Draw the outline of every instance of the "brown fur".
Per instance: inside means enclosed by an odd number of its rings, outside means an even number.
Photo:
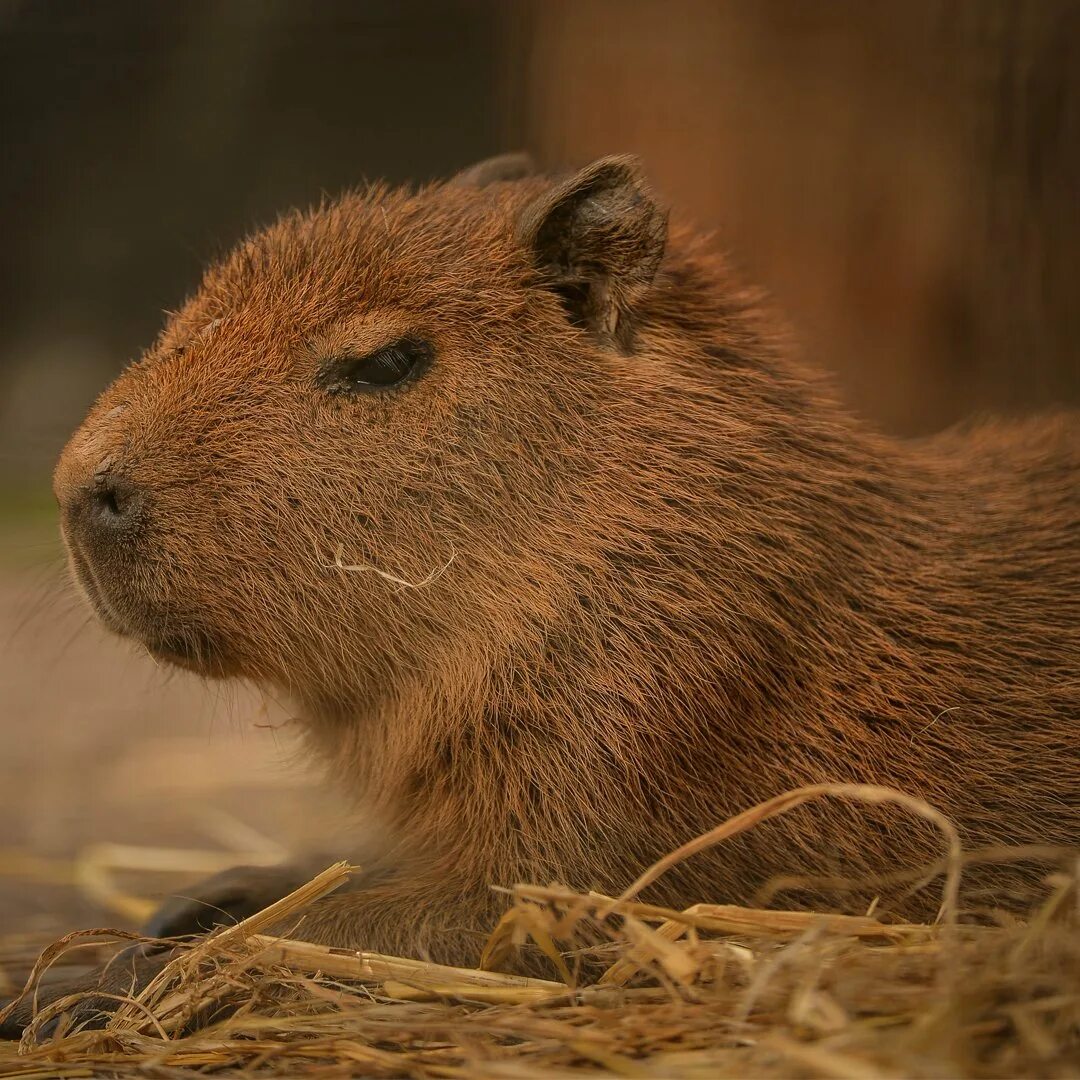
[[[968,845],[1077,840],[1080,629],[1080,428],[1067,416],[978,425],[914,443],[884,438],[850,415],[772,332],[756,301],[689,230],[666,225],[631,161],[615,158],[563,183],[523,175],[520,158],[414,193],[377,187],[280,220],[212,269],[151,350],[104,394],[61,458],[55,485],[65,509],[104,470],[146,495],[138,535],[108,551],[85,551],[68,523],[76,570],[108,624],[197,671],[252,680],[290,695],[328,769],[397,840],[370,887],[322,901],[299,932],[315,940],[471,964],[503,901],[489,887],[527,879],[620,891],[654,858],[756,801],[810,781],[863,781],[893,785],[929,800],[957,820]],[[668,874],[650,892],[659,901],[745,900],[774,872],[883,870],[934,858],[941,841],[899,813],[868,814],[824,804],[769,824]],[[408,332],[426,337],[437,349],[431,369],[412,385],[378,397],[330,398],[313,381],[325,356],[368,351]]]

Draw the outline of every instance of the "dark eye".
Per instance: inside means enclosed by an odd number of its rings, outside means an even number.
[[[321,389],[334,394],[355,394],[376,391],[394,386],[420,374],[430,362],[434,351],[428,342],[414,338],[403,338],[371,353],[361,356],[345,355],[332,358],[324,363],[316,380]]]

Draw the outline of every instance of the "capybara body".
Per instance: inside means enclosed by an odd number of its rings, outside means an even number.
[[[296,933],[328,943],[472,964],[504,901],[490,886],[552,880],[617,894],[657,857],[754,803],[807,782],[850,781],[891,785],[929,801],[957,822],[966,846],[1075,842],[1080,818],[1076,727],[1080,697],[1080,441],[1076,419],[1062,415],[1013,424],[986,423],[909,443],[881,436],[843,409],[820,378],[800,365],[759,305],[691,231],[668,225],[632,160],[615,157],[568,178],[533,176],[506,159],[416,193],[373,188],[280,220],[214,267],[150,350],[106,391],[64,453],[55,481],[75,573],[106,624],[164,658],[209,675],[243,677],[289,696],[316,753],[392,839],[366,884],[318,903]],[[927,863],[942,853],[941,835],[905,814],[820,802],[684,862],[644,894],[666,904],[745,900],[777,873],[865,874]],[[900,904],[923,912],[936,898],[923,893]]]

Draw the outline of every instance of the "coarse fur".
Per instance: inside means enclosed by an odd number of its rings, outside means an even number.
[[[55,478],[75,570],[106,624],[191,669],[268,685],[293,700],[315,754],[395,840],[366,886],[319,903],[296,933],[321,942],[472,965],[504,901],[490,888],[526,879],[618,892],[654,859],[738,811],[794,786],[823,781],[886,783],[928,800],[959,823],[966,845],[1076,842],[1080,817],[1076,724],[1080,708],[1080,428],[1072,415],[976,424],[917,442],[886,438],[846,411],[821,377],[803,368],[758,301],[693,231],[667,221],[631,159],[606,159],[570,179],[535,176],[513,157],[415,192],[376,186],[280,219],[214,267],[150,350],[106,391],[64,453]],[[821,803],[764,826],[672,870],[645,894],[665,904],[746,899],[778,872],[864,874],[932,861],[941,839],[903,815]],[[406,385],[374,395],[328,395],[316,383],[327,358],[362,355],[406,335],[433,345],[431,367]],[[110,545],[81,534],[77,506],[101,479],[139,500],[126,535]],[[933,897],[899,898],[896,909],[926,913]]]

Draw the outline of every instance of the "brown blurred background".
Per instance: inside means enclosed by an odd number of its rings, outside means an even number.
[[[666,0],[186,0],[180,5],[131,0],[7,0],[0,4],[0,221],[0,762],[7,845],[63,858],[96,839],[176,844],[193,829],[199,843],[244,849],[245,828],[260,830],[268,845],[295,841],[315,797],[284,768],[257,697],[226,698],[186,678],[167,679],[144,657],[86,627],[78,603],[64,594],[48,494],[50,462],[94,395],[156,333],[164,310],[194,288],[203,262],[279,210],[369,178],[426,180],[503,149],[528,147],[544,165],[576,164],[606,152],[638,152],[667,202],[714,231],[748,277],[770,289],[811,358],[835,372],[853,407],[895,433],[927,433],[976,410],[1021,411],[1080,400],[1080,4],[1066,0],[829,0]],[[4,875],[0,857],[0,905],[31,906],[26,876]]]

